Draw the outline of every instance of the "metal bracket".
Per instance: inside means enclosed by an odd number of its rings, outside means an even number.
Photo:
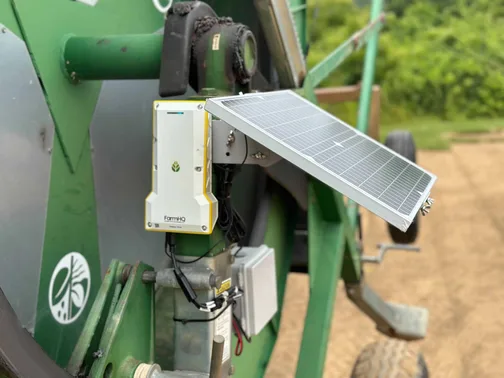
[[[119,293],[123,286],[124,281],[122,278],[123,272],[127,271],[125,264],[114,259],[113,258],[105,275],[81,334],[76,344],[66,369],[72,376],[87,375],[95,358],[103,357],[103,352],[99,347],[100,341],[105,328],[108,316],[113,310],[117,304]]]
[[[263,146],[233,127],[221,120],[212,120],[212,155],[213,163],[220,164],[255,164],[265,167],[270,166],[282,160],[280,156]]]
[[[356,284],[346,284],[346,290],[348,298],[363,312],[375,321],[378,331],[390,337],[409,341],[423,339],[426,335],[429,314],[428,310],[424,308],[386,302],[365,283],[361,282]]]
[[[422,215],[425,216],[428,214],[435,200],[429,197],[426,200],[422,206],[420,210]]]
[[[378,244],[377,246],[379,249],[379,254],[376,256],[362,256],[361,261],[365,263],[371,263],[378,264],[382,262],[384,258],[386,252],[390,250],[404,250],[414,252],[420,252],[420,247],[403,244]]]
[[[125,267],[121,272],[121,279],[123,286],[117,283],[114,292],[114,297],[106,318],[99,344],[100,357],[93,360],[89,376],[94,377],[132,377],[137,366],[142,362],[150,362],[154,360],[154,285],[150,283],[142,283],[142,277],[145,271],[152,271],[153,268],[138,261],[135,265]]]

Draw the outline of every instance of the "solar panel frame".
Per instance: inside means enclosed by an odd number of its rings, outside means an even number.
[[[205,109],[211,114],[239,130],[249,137],[292,163],[307,173],[346,196],[385,220],[402,231],[406,231],[415,218],[422,205],[429,196],[437,177],[409,160],[322,109],[291,90],[278,90],[280,91],[255,93],[222,97],[209,98],[206,102]],[[354,131],[356,135],[362,137],[366,141],[373,143],[377,147],[376,151],[381,150],[387,151],[397,158],[407,163],[405,170],[410,166],[417,168],[431,179],[408,215],[399,213],[401,206],[396,210],[378,198],[372,196],[340,175],[336,174],[316,161],[311,157],[292,147],[257,124],[249,120],[223,104],[225,101],[258,98],[274,97],[288,94],[294,96],[319,112],[328,116],[349,129]],[[407,200],[423,176],[422,174],[415,185],[411,186],[411,190],[405,197],[403,203]],[[389,186],[390,187],[400,175],[398,175]],[[342,157],[346,156],[344,149]]]

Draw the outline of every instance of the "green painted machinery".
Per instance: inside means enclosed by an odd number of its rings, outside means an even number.
[[[0,377],[230,377],[263,377],[278,335],[287,276],[297,252],[305,259],[310,281],[310,295],[296,377],[322,377],[337,281],[344,280],[349,298],[376,323],[379,331],[395,339],[418,340],[426,334],[427,310],[384,302],[364,281],[361,230],[358,206],[313,177],[302,175],[301,184],[285,181],[273,168],[230,162],[214,169],[214,191],[223,168],[228,176],[239,168],[232,190],[218,200],[223,204],[231,195],[233,208],[220,208],[216,230],[210,235],[177,234],[176,242],[166,234],[145,231],[144,202],[151,188],[153,135],[152,130],[154,100],[198,100],[241,93],[291,89],[316,104],[315,88],[353,52],[367,44],[361,88],[357,129],[367,133],[379,31],[384,23],[383,0],[372,0],[369,26],[355,34],[308,72],[303,63],[309,48],[307,37],[307,8],[304,0],[210,0],[203,2],[174,2],[163,10],[160,4],[146,0],[0,0],[0,279]],[[249,342],[234,312],[237,296],[249,294],[232,278],[241,254],[265,253],[273,250],[275,312]],[[385,358],[389,349],[403,350],[403,345],[392,341],[369,347],[359,358],[352,374],[356,377],[372,376],[372,359]],[[388,146],[414,161],[414,143],[407,134],[390,135]],[[401,358],[415,358],[411,378],[428,376],[422,356],[395,355],[393,370],[402,363]],[[223,214],[227,209],[239,215],[242,228],[223,232]],[[200,311],[188,300],[193,290],[205,305],[219,310]],[[413,235],[400,233],[396,240],[412,242],[417,234]],[[257,302],[252,312],[263,310],[267,306]],[[174,163],[173,171],[185,169]]]

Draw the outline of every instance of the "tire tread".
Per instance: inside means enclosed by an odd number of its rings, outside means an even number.
[[[370,344],[365,347],[359,355],[353,368],[351,378],[428,378],[426,367],[422,355],[411,350],[406,342],[393,339],[388,339]]]

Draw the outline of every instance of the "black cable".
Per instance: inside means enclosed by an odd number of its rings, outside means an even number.
[[[211,253],[215,247],[223,241],[227,240],[231,243],[237,243],[242,240],[246,233],[246,228],[245,223],[239,214],[232,205],[231,200],[231,193],[232,183],[235,173],[241,169],[248,157],[248,140],[245,134],[245,155],[241,165],[237,167],[233,165],[223,165],[217,172],[219,188],[217,197],[218,201],[219,211],[218,225],[224,233],[224,237],[216,243],[202,255],[192,260],[184,261],[177,259],[175,255],[175,235],[172,233],[165,233],[165,254],[170,257],[172,262],[176,279],[180,287],[183,291],[188,301],[192,303],[199,309],[207,308],[196,301],[197,295],[187,278],[180,268],[178,264],[191,264],[197,262]]]
[[[220,243],[224,242],[225,239],[223,238],[217,242],[210,248],[204,253],[198,257],[192,260],[186,261],[179,260],[177,259],[178,262],[184,264],[191,264],[196,262],[209,255]]]
[[[232,206],[231,197],[232,184],[235,176],[241,169],[248,157],[248,138],[244,133],[245,143],[245,155],[241,164],[237,167],[233,165],[215,165],[218,169],[216,172],[218,187],[216,197],[218,201],[219,211],[218,225],[225,234],[225,238],[230,244],[234,243],[238,243],[246,236],[246,226],[244,221],[236,209]]]
[[[227,241],[240,242],[246,234],[246,228],[245,223],[238,212],[232,206],[230,199],[230,193],[227,196],[228,197],[224,209],[222,207],[220,198],[216,197],[219,201],[219,218],[221,218],[222,211],[225,210],[225,217],[223,221],[224,227],[220,227],[224,232],[224,236],[205,252],[197,258],[188,261],[180,260],[175,258],[176,262],[183,264],[191,264],[196,262],[207,256],[221,243]],[[244,133],[245,143],[245,155],[242,162],[238,167],[238,171],[244,165],[248,157],[248,138]],[[216,164],[215,167],[219,168],[221,171],[226,172],[229,170],[229,166],[225,165],[221,166]],[[169,258],[173,259],[171,255],[168,251],[168,239],[166,239],[165,248],[165,253]],[[232,182],[228,184],[231,185],[227,188],[230,192]],[[241,246],[234,256],[243,248]],[[233,172],[230,178],[233,178],[235,173]]]
[[[240,246],[233,256],[236,257],[237,257],[240,251],[242,250],[243,246]]]
[[[174,316],[173,320],[177,322],[182,322],[183,324],[192,323],[201,323],[210,322],[215,320],[221,316],[229,307],[231,305],[235,303],[234,301],[230,301],[219,314],[212,318],[206,319],[183,319],[175,318]]]
[[[176,259],[177,262],[183,264],[191,264],[196,262],[207,256],[221,243],[225,241],[225,236],[218,241],[211,247],[208,250],[198,257],[192,260],[186,261],[178,259]],[[165,245],[165,253],[170,259],[172,258],[171,254],[168,250],[167,245]]]
[[[172,233],[165,233],[165,251],[170,250],[171,259],[173,264],[174,272],[177,281],[185,296],[187,300],[195,305],[199,309],[204,308],[196,301],[197,295],[189,281],[185,275],[181,270],[175,257],[175,235]]]

